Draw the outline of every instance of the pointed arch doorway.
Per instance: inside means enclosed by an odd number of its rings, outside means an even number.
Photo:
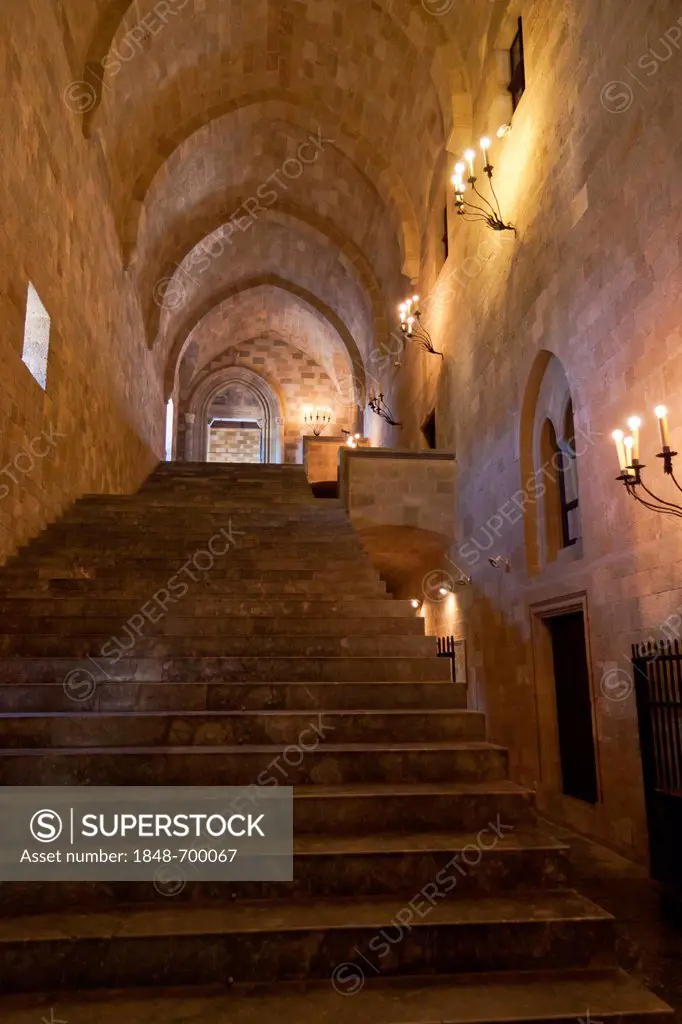
[[[244,367],[228,367],[199,382],[190,399],[186,419],[185,444],[185,457],[186,461],[281,463],[283,450],[282,434],[284,421],[280,399],[270,384],[256,373]]]

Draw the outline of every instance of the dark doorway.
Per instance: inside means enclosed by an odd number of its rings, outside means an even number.
[[[434,409],[429,415],[423,424],[421,430],[429,449],[436,449],[437,445],[436,426],[436,413]]]
[[[597,768],[593,729],[592,708],[583,611],[576,611],[547,619],[552,645],[561,770],[564,794],[591,804],[598,802]]]

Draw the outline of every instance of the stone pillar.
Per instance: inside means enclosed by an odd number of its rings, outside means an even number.
[[[185,413],[185,420],[184,456],[186,462],[193,461],[195,457],[194,450],[194,426],[196,418],[196,414],[192,413]]]

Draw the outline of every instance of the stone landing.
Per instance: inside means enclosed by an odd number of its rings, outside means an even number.
[[[634,1022],[668,1014],[668,1008],[617,970],[612,917],[569,887],[565,846],[537,827],[532,794],[508,780],[506,750],[486,741],[484,717],[467,709],[465,686],[453,684],[408,602],[391,601],[338,501],[316,501],[297,467],[161,465],[136,496],[83,499],[0,572],[0,729],[0,784],[250,784],[315,724],[321,741],[297,763],[287,763],[284,782],[295,785],[295,879],[293,883],[190,884],[174,898],[157,893],[151,883],[0,886],[0,979],[5,1024],[52,1018],[74,1024],[183,1022],[392,1024],[604,1020]],[[228,551],[210,561],[196,557],[221,530],[231,537]]]

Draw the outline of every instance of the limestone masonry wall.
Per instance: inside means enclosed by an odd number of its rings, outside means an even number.
[[[488,716],[492,739],[510,745],[512,776],[540,789],[541,803],[555,816],[642,858],[646,853],[646,834],[630,653],[630,642],[661,634],[666,620],[682,607],[682,534],[679,523],[638,507],[615,481],[617,465],[611,431],[633,413],[646,416],[641,443],[652,481],[663,477],[654,454],[660,448],[652,408],[661,401],[670,407],[673,447],[682,451],[682,383],[680,295],[682,291],[682,107],[679,102],[682,55],[680,5],[671,1],[567,3],[562,0],[525,0],[509,7],[509,16],[523,14],[527,86],[508,137],[498,142],[490,105],[496,79],[492,49],[488,51],[470,130],[460,134],[464,144],[492,134],[496,184],[504,215],[518,227],[518,235],[494,235],[484,226],[450,218],[450,257],[442,270],[433,262],[420,287],[436,347],[446,354],[443,362],[416,351],[407,352],[400,412],[411,445],[420,446],[419,424],[436,407],[440,446],[456,451],[458,462],[458,541],[449,554],[474,580],[440,602],[426,602],[429,632],[455,632],[469,638],[472,689]],[[521,459],[522,409],[532,369],[542,351],[555,354],[565,371],[574,405],[583,545],[534,576],[528,575],[524,512],[535,503]],[[539,615],[556,600],[584,601],[587,611],[601,800],[593,807],[550,792],[541,770],[540,751],[555,743],[555,721],[537,714],[538,700],[547,689],[538,652]],[[510,574],[489,566],[488,558],[499,554],[511,560]],[[436,567],[457,575],[451,562]]]
[[[123,271],[110,203],[106,166],[98,135],[86,141],[68,87],[75,77],[70,62],[84,45],[88,18],[74,19],[73,31],[62,15],[60,4],[45,0],[2,4],[3,54],[0,69],[2,159],[0,163],[0,359],[2,363],[0,395],[0,563],[82,493],[134,490],[151,470],[161,453],[164,417],[161,383],[155,361],[144,345],[139,306],[133,286]],[[53,322],[45,393],[21,360],[28,282],[32,281]]]

